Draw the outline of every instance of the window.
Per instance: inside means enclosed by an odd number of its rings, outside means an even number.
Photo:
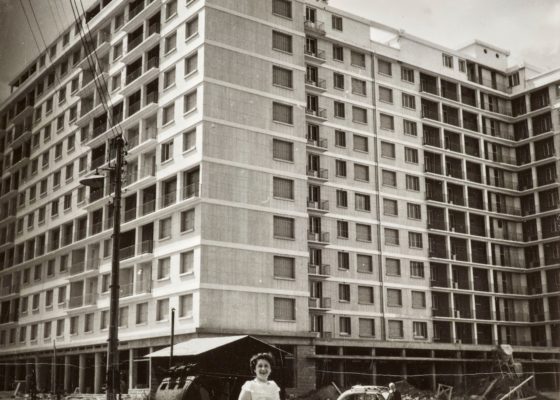
[[[165,125],[174,121],[174,103],[172,103],[167,106],[164,107],[162,111],[162,125]]]
[[[404,335],[403,330],[403,322],[398,320],[389,320],[388,323],[388,337],[391,339],[399,339],[403,338]]]
[[[186,211],[181,212],[181,232],[186,232],[193,231],[195,228],[195,209],[191,209]]]
[[[333,15],[332,16],[332,29],[334,30],[343,31],[343,18],[339,16]]]
[[[184,96],[184,108],[183,113],[188,113],[196,109],[197,107],[197,92],[195,89],[193,92],[189,93]]]
[[[339,301],[348,302],[350,301],[350,285],[348,284],[339,284]]]
[[[179,297],[179,318],[191,318],[193,315],[193,295],[191,294],[186,294],[188,295],[183,295]]]
[[[427,323],[425,322],[418,322],[414,321],[413,324],[413,337],[416,339],[426,339],[427,337]]]
[[[64,210],[68,210],[71,208],[72,202],[72,194],[68,194],[64,196],[63,207],[64,205]]]
[[[405,147],[405,162],[414,164],[418,164],[418,150],[413,148]]]
[[[346,221],[337,221],[337,237],[340,238],[348,239],[349,235],[348,222]]]
[[[198,62],[198,58],[197,53],[194,53],[194,54],[190,56],[185,59],[185,76],[189,75],[197,70]]]
[[[395,229],[387,228],[384,229],[385,243],[387,245],[391,245],[398,246],[399,244],[399,231]]]
[[[21,342],[25,342],[26,340],[26,326],[21,326],[19,329],[19,341]]]
[[[414,232],[410,232],[408,233],[409,239],[409,247],[414,248],[419,248],[419,249],[423,247],[422,237],[421,233]]]
[[[369,182],[369,167],[365,165],[358,164],[354,164],[354,178],[355,180]]]
[[[163,239],[171,237],[171,217],[169,217],[159,221],[159,239]]]
[[[408,218],[413,219],[421,219],[421,207],[419,204],[407,203],[407,212]]]
[[[366,94],[366,83],[365,81],[354,78],[353,77],[351,81],[352,83],[352,93],[365,96]]]
[[[392,171],[384,170],[382,172],[382,185],[387,186],[396,187],[397,185],[397,180],[396,173]]]
[[[402,66],[401,67],[401,80],[406,81],[404,82],[414,83],[415,79],[414,78],[414,71],[413,69]]]
[[[371,273],[373,272],[373,268],[372,257],[368,255],[358,254],[357,257],[357,271],[363,273]]]
[[[284,123],[292,125],[293,123],[293,109],[290,105],[273,102],[273,121],[278,122]]]
[[[335,133],[335,145],[339,147],[346,147],[346,132],[340,130],[336,130]]]
[[[349,317],[340,317],[339,319],[340,331],[340,335],[351,335],[351,318]]]
[[[341,102],[335,101],[334,104],[334,116],[338,118],[345,118],[345,104]]]
[[[292,4],[290,0],[273,0],[272,7],[272,12],[277,15],[291,19],[292,17]]]
[[[121,74],[119,73],[117,74],[111,78],[111,85],[112,91],[114,91],[120,89],[121,85]]]
[[[442,54],[442,61],[444,66],[448,68],[453,68],[453,56],[445,54]]]
[[[119,307],[118,323],[118,327],[120,328],[124,328],[128,327],[129,319],[129,306]]]
[[[373,304],[374,302],[374,292],[373,287],[365,286],[358,286],[358,303],[361,304]]]
[[[293,160],[293,144],[294,143],[276,139],[273,139],[273,158],[277,160],[289,161],[292,162]]]
[[[356,240],[359,241],[371,242],[372,238],[371,233],[371,226],[362,224],[356,224]]]
[[[58,133],[64,129],[64,120],[65,116],[64,113],[57,118],[56,123],[56,129]]]
[[[459,59],[458,61],[459,69],[460,72],[466,72],[466,61],[464,60]]]
[[[156,321],[167,321],[169,318],[169,299],[159,299],[161,300],[157,300],[156,307]]]
[[[349,268],[349,253],[345,252],[338,252],[338,269],[344,270],[348,270]]]
[[[509,86],[512,87],[516,86],[520,84],[520,81],[519,72],[516,72],[509,76],[508,75]]]
[[[374,337],[375,335],[375,323],[374,319],[363,318],[359,318],[359,336],[362,337]]]
[[[171,35],[167,36],[164,40],[164,54],[168,54],[176,49],[176,32],[173,32]]]
[[[166,257],[158,260],[157,275],[157,279],[159,280],[168,279],[170,276],[170,257]]]
[[[381,144],[381,156],[384,157],[394,159],[395,157],[395,145],[391,143],[382,141]]]
[[[173,158],[173,141],[169,141],[171,142],[163,143],[161,146],[161,161],[162,163],[169,160]]]
[[[273,196],[277,198],[289,199],[294,200],[294,184],[293,180],[275,177],[273,177]]]
[[[348,206],[347,193],[346,191],[342,190],[338,190],[336,191],[337,207],[347,208],[346,207]]]
[[[415,97],[413,95],[405,94],[407,93],[402,93],[402,105],[404,108],[415,109],[416,109],[415,101]]]
[[[120,15],[115,16],[114,23],[114,31],[116,31],[121,27],[123,26],[124,22],[124,13],[118,14]]]
[[[415,308],[426,308],[426,303],[425,292],[413,291],[411,293],[412,303],[412,307]]]
[[[352,106],[352,121],[358,123],[367,124],[367,110],[363,108],[354,106]]]
[[[198,15],[187,22],[185,32],[186,30],[186,39],[188,39],[194,36],[198,33]]]
[[[333,44],[333,60],[343,62],[344,60],[343,54],[344,55],[343,47],[335,44]]]
[[[406,188],[407,190],[418,191],[420,190],[420,186],[419,177],[408,175],[406,175]]]
[[[122,41],[118,43],[113,47],[113,61],[117,60],[118,59],[122,56],[123,50],[123,43]]]
[[[387,289],[387,306],[392,307],[401,307],[402,305],[402,297],[401,290],[399,289]]]
[[[277,278],[295,279],[295,259],[291,257],[274,256],[273,261],[274,277]]]
[[[410,264],[410,271],[411,277],[422,278],[426,277],[425,276],[424,271],[424,266],[423,262],[415,261],[411,261]]]
[[[286,34],[274,31],[272,33],[272,47],[273,49],[289,53],[292,53],[292,39],[291,35]]]
[[[296,317],[295,312],[296,312],[295,307],[295,299],[288,298],[284,298],[274,297],[274,320],[291,321],[295,321]]]
[[[33,324],[35,325],[31,325],[30,336],[30,341],[34,341],[37,340],[38,326],[38,324]]]
[[[393,103],[393,93],[392,89],[380,86],[379,86],[378,90],[379,94],[379,99],[380,101],[389,103]]]
[[[274,237],[278,238],[289,239],[295,239],[295,221],[293,218],[274,216],[273,225],[273,233]]]
[[[194,149],[196,146],[196,132],[194,129],[183,133],[183,152],[188,151]]]
[[[176,67],[174,65],[172,68],[164,72],[163,83],[163,89],[166,89],[170,87],[175,84]]]
[[[56,199],[51,202],[51,217],[55,217],[58,216],[59,203],[59,199]]]
[[[273,66],[273,85],[281,86],[288,88],[293,88],[293,73],[291,70],[283,68],[277,66]]]
[[[334,72],[333,75],[333,86],[336,90],[337,89],[343,90],[345,86],[344,83],[344,75],[339,73]]]
[[[70,317],[70,334],[73,335],[77,334],[78,332],[78,330],[79,316],[72,316],[74,317]]]
[[[103,310],[102,312],[101,310],[100,321],[100,328],[101,330],[105,330],[108,329],[109,325],[109,310]]]
[[[180,256],[180,274],[190,274],[194,272],[194,253],[191,249],[191,251],[181,253]]]
[[[370,204],[370,196],[368,195],[360,194],[356,193],[355,196],[355,206],[356,210],[361,211],[371,211]]]
[[[394,120],[393,116],[388,115],[384,114],[380,114],[380,128],[383,129],[393,131],[394,129]]]
[[[353,51],[351,51],[351,65],[356,66],[361,68],[365,68],[366,67],[365,54],[359,52]]]
[[[84,332],[88,333],[93,332],[94,313],[89,313],[84,316]]]
[[[136,305],[136,324],[143,324],[147,323],[148,317],[148,303],[142,303]]]
[[[165,19],[168,20],[174,16],[177,15],[177,0],[170,0],[172,1],[168,1],[165,5]]]
[[[383,75],[392,76],[392,66],[390,62],[388,61],[379,59],[378,62],[378,73]]]
[[[385,215],[397,216],[398,214],[398,204],[397,200],[388,199],[384,198],[383,201],[383,211]]]
[[[59,337],[64,335],[65,325],[65,320],[63,319],[58,319],[56,325],[56,336]]]

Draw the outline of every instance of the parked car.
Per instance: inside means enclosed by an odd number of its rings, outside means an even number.
[[[337,400],[386,400],[389,395],[389,388],[384,386],[357,385],[355,385],[350,389],[344,392],[339,396]]]

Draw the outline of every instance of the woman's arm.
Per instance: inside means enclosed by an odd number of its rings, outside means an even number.
[[[251,392],[242,388],[242,389],[239,396],[238,400],[252,400]]]

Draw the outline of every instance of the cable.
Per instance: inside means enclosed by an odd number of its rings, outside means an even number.
[[[123,137],[123,132],[118,123],[115,127],[113,116],[112,107],[111,111],[107,113],[108,118],[111,126],[111,131],[114,133],[113,139],[115,139],[119,136]],[[103,81],[103,85],[101,88],[101,92],[100,94],[107,103],[107,97],[110,103],[111,97],[108,88],[108,84],[103,75],[101,75],[101,80]],[[87,22],[86,20],[86,24],[87,30],[85,35],[89,35],[90,44],[94,42]],[[89,54],[94,56],[99,66],[101,63],[94,48],[93,51],[89,52]],[[73,1],[71,0],[71,4],[76,8],[76,14],[80,14],[76,0]],[[85,15],[85,11],[82,0],[80,2],[82,9],[82,14]],[[85,47],[87,42],[88,41],[83,41]],[[81,24],[79,24],[79,29],[81,32]],[[116,129],[116,136],[115,134]]]
[[[41,52],[40,47],[34,33],[29,19],[23,3],[23,0],[20,0],[20,5],[23,11],[24,11],[25,17],[26,19],[32,35],[38,51]]]

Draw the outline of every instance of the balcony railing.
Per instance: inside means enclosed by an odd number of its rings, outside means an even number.
[[[307,139],[307,143],[308,145],[320,148],[326,149],[328,146],[328,140],[325,138],[313,139],[308,137]]]
[[[329,201],[327,200],[319,201],[315,201],[307,199],[307,208],[325,211],[329,211]]]
[[[325,55],[325,51],[323,50],[318,49],[314,49],[308,46],[305,46],[304,53],[309,56],[319,59],[324,61],[326,59]]]
[[[317,170],[312,169],[308,169],[307,172],[307,176],[312,177],[323,179],[328,179],[328,170],[324,168],[321,168]]]
[[[152,240],[145,240],[140,243],[140,253],[143,254],[149,254],[153,253],[154,241]]]
[[[120,249],[119,252],[119,260],[122,260],[134,257],[135,255],[135,244],[131,244],[133,245],[126,246]]]
[[[326,109],[322,108],[313,109],[311,108],[306,108],[306,114],[312,116],[319,118],[326,119],[327,117],[327,113]]]
[[[186,186],[182,188],[182,196],[183,200],[188,199],[199,196],[199,183],[197,182]]]
[[[329,232],[318,232],[308,231],[308,240],[311,241],[324,243],[328,243],[330,240],[330,236]]]
[[[310,30],[318,34],[323,35],[327,32],[325,32],[324,23],[322,22],[306,20],[304,22],[304,28],[308,30]]]
[[[306,78],[305,83],[308,85],[321,89],[326,89],[326,80],[324,79],[311,79],[307,77]]]

